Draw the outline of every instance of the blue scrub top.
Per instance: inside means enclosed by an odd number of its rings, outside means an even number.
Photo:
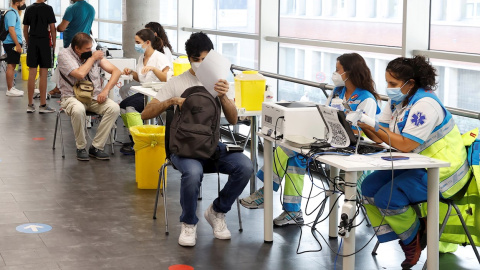
[[[82,32],[90,34],[93,21],[95,17],[95,10],[93,6],[83,0],[84,1],[79,1],[71,5],[66,9],[63,19],[69,22],[69,23],[63,34],[64,48],[67,48],[70,44],[73,38],[77,33]]]

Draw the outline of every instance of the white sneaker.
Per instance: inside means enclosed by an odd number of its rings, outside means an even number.
[[[246,208],[251,209],[259,209],[264,208],[264,191],[263,193],[264,188],[262,187],[249,196],[240,200],[240,204]]]
[[[17,89],[14,85],[10,90],[12,90],[12,89],[20,93],[24,94],[24,91],[22,90]]]
[[[12,89],[6,91],[6,96],[13,97],[21,97],[23,96],[23,92],[19,92],[19,91],[13,88],[10,88]]]
[[[297,212],[289,212],[285,211],[276,218],[273,221],[275,226],[295,225],[300,224],[304,224],[304,221],[302,212],[301,210]]]
[[[205,218],[212,227],[213,229],[214,236],[218,239],[226,240],[231,239],[231,234],[227,227],[227,225],[225,221],[225,213],[221,213],[213,211],[213,204],[211,204],[207,209],[204,214]]]
[[[34,94],[40,94],[40,90],[36,88],[34,90]]]
[[[187,224],[182,222],[181,229],[181,233],[178,241],[179,245],[188,247],[195,246],[196,242],[196,231],[197,225],[195,224],[196,225]]]

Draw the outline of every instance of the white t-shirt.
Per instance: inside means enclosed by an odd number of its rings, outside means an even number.
[[[164,49],[163,47],[164,53],[167,58],[169,62],[169,66],[172,71],[173,69],[173,57],[172,53],[168,47],[164,47]]]
[[[156,68],[162,71],[164,69],[168,66],[169,68],[170,64],[168,60],[168,59],[165,55],[160,52],[155,50],[153,54],[150,57],[148,61],[146,66],[151,66]],[[142,74],[142,70],[144,66],[144,54],[143,54],[139,57],[137,67],[137,72],[139,80],[140,83],[151,82],[160,82],[159,78],[155,75],[153,71],[150,71],[145,74]]]
[[[401,134],[397,122],[398,123],[403,121],[405,112],[407,106],[403,107],[400,103],[392,113],[391,101],[389,100],[382,112],[379,121],[383,126],[388,126],[391,131],[397,134],[400,134],[405,137],[417,142],[423,144],[437,126],[440,125],[446,116],[441,105],[435,100],[429,97],[425,97],[417,101],[411,108],[405,126]]]
[[[372,98],[366,98],[366,99],[359,103],[356,109],[357,110],[363,110],[366,115],[372,118],[376,119],[377,106],[377,102]],[[327,99],[327,103],[326,101],[327,106],[330,106],[334,94],[332,91],[332,93]],[[347,101],[345,96],[343,99],[343,103],[347,105]],[[344,108],[343,108],[343,104],[341,109],[346,109]]]
[[[188,71],[178,76],[172,77],[158,92],[155,98],[160,101],[165,101],[174,97],[180,97],[185,90],[193,86],[202,86],[201,82],[199,81],[197,77],[191,74],[190,71]],[[226,95],[230,99],[234,99],[235,94],[233,89],[229,89]]]

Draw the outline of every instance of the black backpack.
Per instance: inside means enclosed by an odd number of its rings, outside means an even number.
[[[219,141],[220,135],[219,129],[221,110],[221,105],[219,99],[214,97],[202,86],[195,86],[187,89],[180,97],[186,98],[181,108],[176,109],[170,128],[170,134],[169,149],[171,153],[182,157],[199,159],[197,158],[208,159],[214,156]]]
[[[5,16],[7,12],[11,11],[13,10],[6,10],[8,11],[1,12],[0,15],[0,41],[5,41],[9,33],[9,31],[5,29]],[[18,21],[18,18],[17,19]]]

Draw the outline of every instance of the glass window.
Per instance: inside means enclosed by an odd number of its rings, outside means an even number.
[[[160,23],[162,24],[176,26],[177,24],[177,0],[160,0]]]
[[[203,1],[194,1],[194,28],[200,28],[222,30],[251,33],[258,33],[258,25],[257,21],[258,15],[258,8],[259,0],[205,0]]]
[[[99,33],[98,37],[102,37],[100,39],[114,42],[118,42],[121,43],[122,41],[122,24],[112,23],[98,22],[98,25]]]
[[[103,0],[98,2],[99,7],[98,10],[98,14],[100,19],[108,20],[121,21],[122,19],[122,0]]]
[[[431,22],[430,45],[430,49],[437,50],[460,52],[469,53],[480,53],[480,37],[478,34],[478,28],[480,25],[480,0],[449,1],[439,0],[432,0],[431,5]]]
[[[384,0],[380,1],[372,0],[280,0],[280,36],[354,43],[394,46],[400,47],[402,44],[402,30],[403,0]]]
[[[167,35],[169,41],[172,47],[174,52],[176,52],[178,51],[177,42],[177,31],[175,30],[165,29],[165,31]]]
[[[52,6],[53,10],[55,14],[56,15],[60,15],[61,13],[61,0],[50,0],[46,3],[51,6]],[[58,22],[58,19],[57,20]]]
[[[287,44],[280,44],[279,61],[279,74],[322,83],[332,84],[331,76],[335,69],[336,62],[337,57],[345,53],[350,53],[350,51],[331,49],[309,46],[302,46]],[[307,101],[323,103],[327,100],[321,89],[283,81],[279,81],[278,86],[278,100],[295,101]],[[370,53],[360,53],[364,58],[371,72],[376,85],[377,92],[381,94],[385,94],[386,83],[385,82],[385,70],[388,62],[399,56],[393,55]],[[328,95],[331,92],[327,91]]]

